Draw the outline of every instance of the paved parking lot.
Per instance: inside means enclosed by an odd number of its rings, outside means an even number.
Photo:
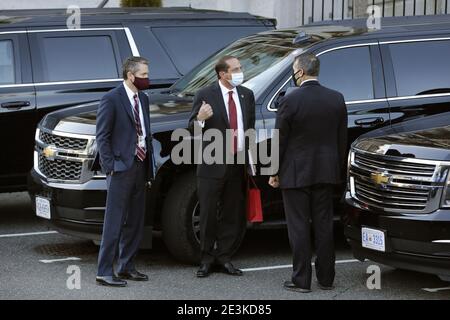
[[[0,299],[364,299],[450,299],[450,283],[443,282],[435,276],[394,269],[380,265],[381,271],[381,289],[368,290],[366,283],[370,275],[366,272],[368,267],[375,264],[369,261],[362,263],[354,260],[338,228],[336,234],[337,263],[336,268],[336,289],[332,291],[320,291],[313,282],[313,293],[303,294],[283,290],[282,282],[290,277],[290,251],[286,230],[271,230],[249,231],[242,247],[234,259],[235,266],[245,270],[244,277],[232,277],[221,274],[215,274],[205,279],[195,278],[196,266],[184,265],[177,262],[169,255],[160,238],[154,239],[154,249],[142,251],[137,262],[138,269],[149,275],[151,281],[140,283],[132,282],[125,288],[108,288],[95,285],[96,263],[98,248],[89,241],[67,236],[49,231],[41,221],[33,216],[27,193],[0,194]],[[69,289],[67,283],[72,284],[75,269],[80,271],[80,288]]]

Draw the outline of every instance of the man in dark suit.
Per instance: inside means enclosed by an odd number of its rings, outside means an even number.
[[[210,129],[219,130],[225,142],[227,133],[231,136],[229,144],[224,143],[222,147],[222,157],[215,163],[206,164],[205,161],[197,166],[197,184],[200,207],[201,249],[202,254],[200,267],[197,273],[197,277],[205,277],[210,274],[214,266],[218,265],[223,272],[232,275],[242,276],[242,271],[234,267],[230,260],[245,221],[244,207],[245,203],[245,181],[248,145],[243,133],[249,129],[254,129],[255,123],[255,99],[252,91],[240,85],[244,79],[239,60],[232,56],[225,56],[218,61],[215,68],[219,80],[215,83],[198,91],[195,96],[192,111],[189,122],[189,127],[192,132],[197,130],[203,133]],[[202,141],[202,151],[212,142]]]
[[[143,234],[146,184],[153,178],[152,143],[149,110],[149,100],[146,94],[140,91],[149,88],[149,76],[148,60],[140,57],[130,57],[124,62],[123,69],[124,82],[116,88],[107,93],[102,99],[97,112],[96,138],[102,171],[107,175],[107,199],[102,238],[98,260],[98,271],[96,280],[98,284],[112,286],[123,286],[127,284],[126,279],[138,281],[147,281],[148,277],[135,269],[134,259],[139,247]],[[116,256],[118,276],[114,274],[113,266]]]
[[[341,184],[341,173],[346,162],[347,140],[347,113],[344,97],[338,92],[321,86],[317,79],[320,67],[319,60],[313,55],[307,54],[296,57],[293,66],[293,80],[298,87],[281,100],[275,126],[279,134],[279,154],[280,168],[277,176],[272,176],[269,181],[270,186],[281,187],[290,242],[293,253],[293,272],[291,281],[286,281],[284,285],[286,289],[302,292],[310,292],[312,271],[311,262],[312,257],[310,223],[312,221],[316,254],[315,268],[319,287],[323,289],[332,289],[335,275],[335,259],[333,229],[333,185]]]

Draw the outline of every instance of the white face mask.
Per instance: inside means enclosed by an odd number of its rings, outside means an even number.
[[[242,84],[244,80],[244,75],[241,71],[240,73],[232,73],[232,79],[227,81],[234,87],[236,87]]]

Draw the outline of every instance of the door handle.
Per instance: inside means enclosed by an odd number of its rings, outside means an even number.
[[[355,120],[355,124],[359,126],[368,127],[370,127],[378,125],[384,123],[384,118],[380,117],[373,117],[371,118],[364,118]]]
[[[17,101],[15,102],[10,102],[2,103],[1,106],[3,108],[11,109],[15,109],[25,107],[27,107],[31,105],[29,101]]]

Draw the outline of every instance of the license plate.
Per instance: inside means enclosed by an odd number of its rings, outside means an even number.
[[[47,198],[36,197],[36,215],[43,218],[47,219],[51,219],[51,213],[50,204],[50,200],[46,199]]]
[[[385,244],[385,232],[383,231],[364,227],[361,229],[362,241],[362,246],[369,249],[385,252],[386,251]]]

